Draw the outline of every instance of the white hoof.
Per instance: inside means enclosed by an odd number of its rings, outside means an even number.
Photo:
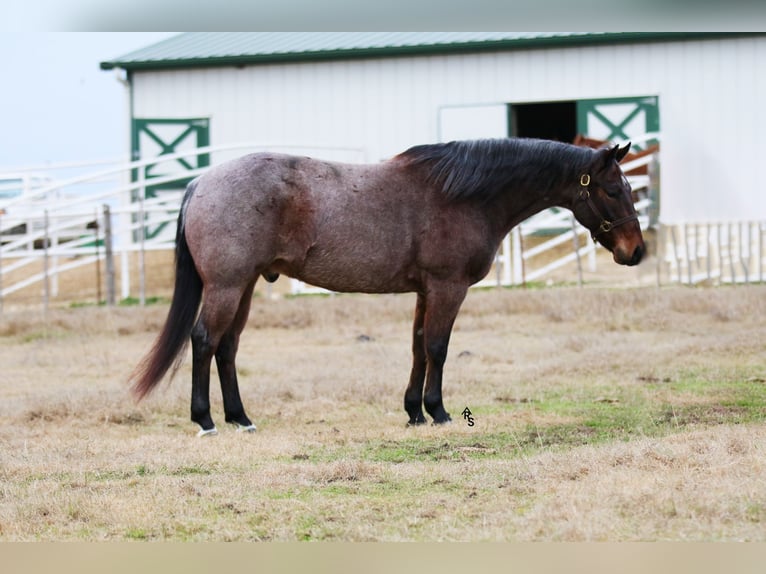
[[[211,429],[207,429],[209,430],[202,429],[197,433],[197,437],[214,436],[218,434],[218,430],[214,427]]]
[[[256,426],[253,424],[247,425],[249,426],[244,426],[237,423],[235,423],[237,432],[243,432],[252,433],[257,431]]]

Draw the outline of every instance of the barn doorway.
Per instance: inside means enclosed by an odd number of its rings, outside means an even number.
[[[635,97],[549,102],[512,103],[508,105],[508,135],[517,137],[538,138],[572,143],[578,134],[606,141],[616,141],[640,138],[639,142],[634,144],[634,149],[643,149],[648,145],[655,144],[656,140],[640,140],[645,134],[659,131],[659,108],[657,96],[641,96]]]
[[[512,104],[509,111],[509,135],[516,137],[546,139],[569,143],[573,142],[577,132],[577,105],[575,101],[566,101],[562,102],[551,102]]]

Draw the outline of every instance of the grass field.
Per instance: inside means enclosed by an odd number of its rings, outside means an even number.
[[[218,436],[199,440],[188,416],[190,363],[187,359],[175,379],[139,405],[127,393],[126,378],[157,333],[167,310],[166,302],[146,307],[54,309],[44,322],[37,311],[7,310],[0,318],[0,540],[425,541],[766,540],[766,285],[714,288],[489,290],[471,292],[458,318],[445,371],[445,403],[455,422],[441,427],[406,428],[402,399],[410,367],[409,334],[414,296],[337,296],[255,301],[238,356],[242,396],[259,432],[245,435],[224,426],[219,391],[213,386],[213,414],[221,430]],[[475,425],[471,426],[459,414],[468,406]]]

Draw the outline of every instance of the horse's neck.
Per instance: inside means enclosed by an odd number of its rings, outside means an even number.
[[[511,184],[505,192],[497,196],[496,213],[498,217],[502,234],[506,234],[514,227],[526,219],[551,207],[561,207],[568,208],[572,205],[575,181],[574,177],[564,173],[556,183],[547,183],[539,182],[539,186],[532,182],[519,182],[515,185]]]

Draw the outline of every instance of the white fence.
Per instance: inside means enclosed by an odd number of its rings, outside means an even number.
[[[134,162],[46,184],[19,197],[0,201],[0,308],[10,295],[37,285],[44,305],[59,297],[59,281],[67,272],[93,264],[98,288],[96,299],[114,303],[117,298],[137,297],[141,302],[145,302],[145,253],[156,250],[171,250],[174,246],[175,222],[180,204],[183,184],[179,184],[178,189],[160,191],[155,198],[146,198],[146,187],[190,179],[206,169],[188,170],[146,180],[132,181],[132,174],[144,172],[143,168],[198,154],[240,155],[250,151],[284,149],[327,157],[328,153],[347,161],[365,161],[363,150],[324,147],[320,145],[288,146],[249,143],[237,145],[210,147]],[[550,210],[521,223],[502,243],[493,270],[479,285],[518,285],[543,279],[557,269],[577,263],[572,275],[573,281],[584,260],[590,269],[594,271],[596,249],[587,230],[575,222],[569,210]],[[315,292],[315,288],[294,280],[290,289],[296,294]],[[646,228],[648,199],[637,203],[642,225]],[[138,282],[131,281],[129,256],[138,259]],[[629,178],[635,191],[649,186],[647,177]],[[120,289],[115,285],[116,265],[120,266]],[[643,158],[634,165],[625,165],[626,170],[652,159]],[[155,232],[147,235],[148,228]],[[80,193],[87,186],[87,193]]]
[[[691,285],[696,284],[747,283],[764,281],[764,266],[766,238],[766,222],[735,222],[662,225],[658,227],[658,243],[661,255],[658,261],[658,283],[663,281],[683,283]]]

